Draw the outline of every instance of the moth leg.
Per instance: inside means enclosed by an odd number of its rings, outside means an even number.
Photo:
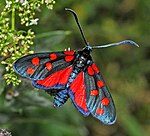
[[[45,90],[45,92],[52,96],[56,96],[56,94],[60,91],[62,90],[58,89],[60,90],[54,89],[48,89],[50,90]]]

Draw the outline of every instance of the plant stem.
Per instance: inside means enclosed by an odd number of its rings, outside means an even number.
[[[12,11],[12,21],[11,19],[12,23],[11,26],[11,30],[14,31],[15,29],[15,8],[13,8]],[[16,54],[16,45],[14,43],[14,51]]]
[[[15,8],[13,8],[12,11],[12,24],[11,29],[14,30],[15,30]]]

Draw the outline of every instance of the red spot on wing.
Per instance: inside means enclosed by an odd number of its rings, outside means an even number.
[[[36,57],[32,59],[32,64],[36,66],[38,66],[40,62],[40,59],[37,57]]]
[[[98,68],[94,62],[92,65],[93,70],[97,73],[99,73],[100,72]]]
[[[86,92],[84,83],[83,72],[80,72],[79,74],[75,79],[70,85],[70,88],[74,95],[74,100],[78,106],[82,108],[84,111],[88,111],[86,104]]]
[[[101,80],[100,79],[97,83],[98,88],[102,88],[104,86],[104,82]]]
[[[99,92],[97,91],[99,90],[92,90],[90,93],[91,96],[97,96]]]
[[[51,54],[50,55],[50,60],[55,60],[57,57],[58,56],[54,53],[53,53]]]
[[[52,64],[49,62],[47,62],[45,66],[46,66],[47,70],[50,70],[48,71],[52,70]]]
[[[33,74],[35,70],[31,67],[28,67],[27,72],[27,74],[32,75]]]
[[[102,108],[97,108],[96,113],[96,114],[101,115],[105,112],[104,111]]]
[[[57,84],[67,84],[69,78],[72,71],[72,66],[67,68],[66,68],[55,73],[50,75],[44,79],[42,80],[37,80],[36,82],[41,85],[47,87],[51,87]]]
[[[74,55],[74,51],[64,51],[64,54],[67,55]]]
[[[72,61],[74,58],[74,56],[65,56],[65,61],[68,62]]]
[[[94,75],[94,71],[91,66],[88,66],[87,71],[88,69],[88,74],[92,76]]]
[[[106,97],[104,97],[101,101],[101,102],[104,106],[108,106],[108,105],[110,102],[108,98]]]

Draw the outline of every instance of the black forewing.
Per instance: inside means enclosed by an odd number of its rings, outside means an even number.
[[[18,59],[13,65],[15,72],[20,75],[26,78],[33,80],[41,80],[48,76],[49,75],[63,69],[67,67],[73,63],[73,60],[68,62],[66,61],[65,60],[65,56],[67,56],[67,55],[63,53],[65,52],[48,52],[44,53],[37,53],[29,55],[27,55],[23,57]],[[36,65],[38,66],[32,64],[32,59],[38,57],[39,59],[39,65]],[[50,70],[49,71],[46,67],[46,63],[49,62],[52,64],[52,69]],[[56,54],[57,58],[54,60],[50,60],[50,54]],[[27,71],[28,68],[33,68],[34,72],[32,74],[28,74]]]
[[[116,110],[114,104],[114,103],[107,87],[106,84],[103,79],[100,73],[101,72],[95,72],[94,70],[94,75],[89,75],[87,69],[84,73],[84,78],[86,89],[86,101],[88,109],[92,115],[98,119],[105,124],[113,124],[115,122],[116,118]],[[102,100],[105,98],[108,98],[109,102],[109,104],[107,106],[102,104]],[[104,86],[100,88],[98,87],[97,82],[101,80],[104,84]],[[98,92],[98,94],[94,96],[91,91],[94,91],[92,90],[97,90]],[[103,110],[103,114],[101,111],[99,110]]]

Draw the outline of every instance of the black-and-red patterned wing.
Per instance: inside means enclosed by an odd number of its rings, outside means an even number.
[[[23,57],[18,59],[13,65],[15,72],[22,76],[31,80],[41,80],[45,78],[51,74],[63,69],[71,65],[75,57],[75,52],[73,51],[66,51],[62,52],[55,52],[41,53],[37,53],[29,55],[27,55]]]
[[[29,55],[23,57],[18,59],[13,65],[15,72],[22,76],[31,80],[32,80],[33,85],[39,88],[48,89],[50,89],[51,88],[50,83],[52,79],[54,82],[55,80],[55,85],[53,84],[51,84],[57,88],[62,88],[62,86],[57,85],[57,87],[56,86],[57,83],[56,80],[58,81],[59,78],[60,83],[64,83],[63,80],[66,76],[67,79],[69,75],[71,72],[72,68],[71,64],[72,66],[75,56],[75,52],[73,51],[64,51],[62,52],[55,52],[41,53],[37,53]],[[66,83],[68,82],[65,79]],[[67,73],[69,74],[66,74]],[[54,78],[51,78],[52,77]]]
[[[73,68],[74,67],[70,66],[68,67],[63,69],[56,72],[55,73],[51,74],[42,80],[36,80],[32,81],[32,83],[34,86],[38,88],[47,90],[52,89],[65,89],[66,84],[67,84],[71,73]]]
[[[98,69],[94,63],[92,65],[87,67],[87,69],[84,73],[84,81],[86,89],[86,104],[88,109],[93,116],[98,119],[105,124],[113,124],[115,122],[116,118],[116,110],[114,104],[114,103],[107,87]]]
[[[86,91],[84,81],[84,73],[85,72],[81,71],[70,85],[69,92],[69,94],[74,104],[78,110],[79,111],[83,114],[83,115],[88,116],[90,113],[86,105]]]

